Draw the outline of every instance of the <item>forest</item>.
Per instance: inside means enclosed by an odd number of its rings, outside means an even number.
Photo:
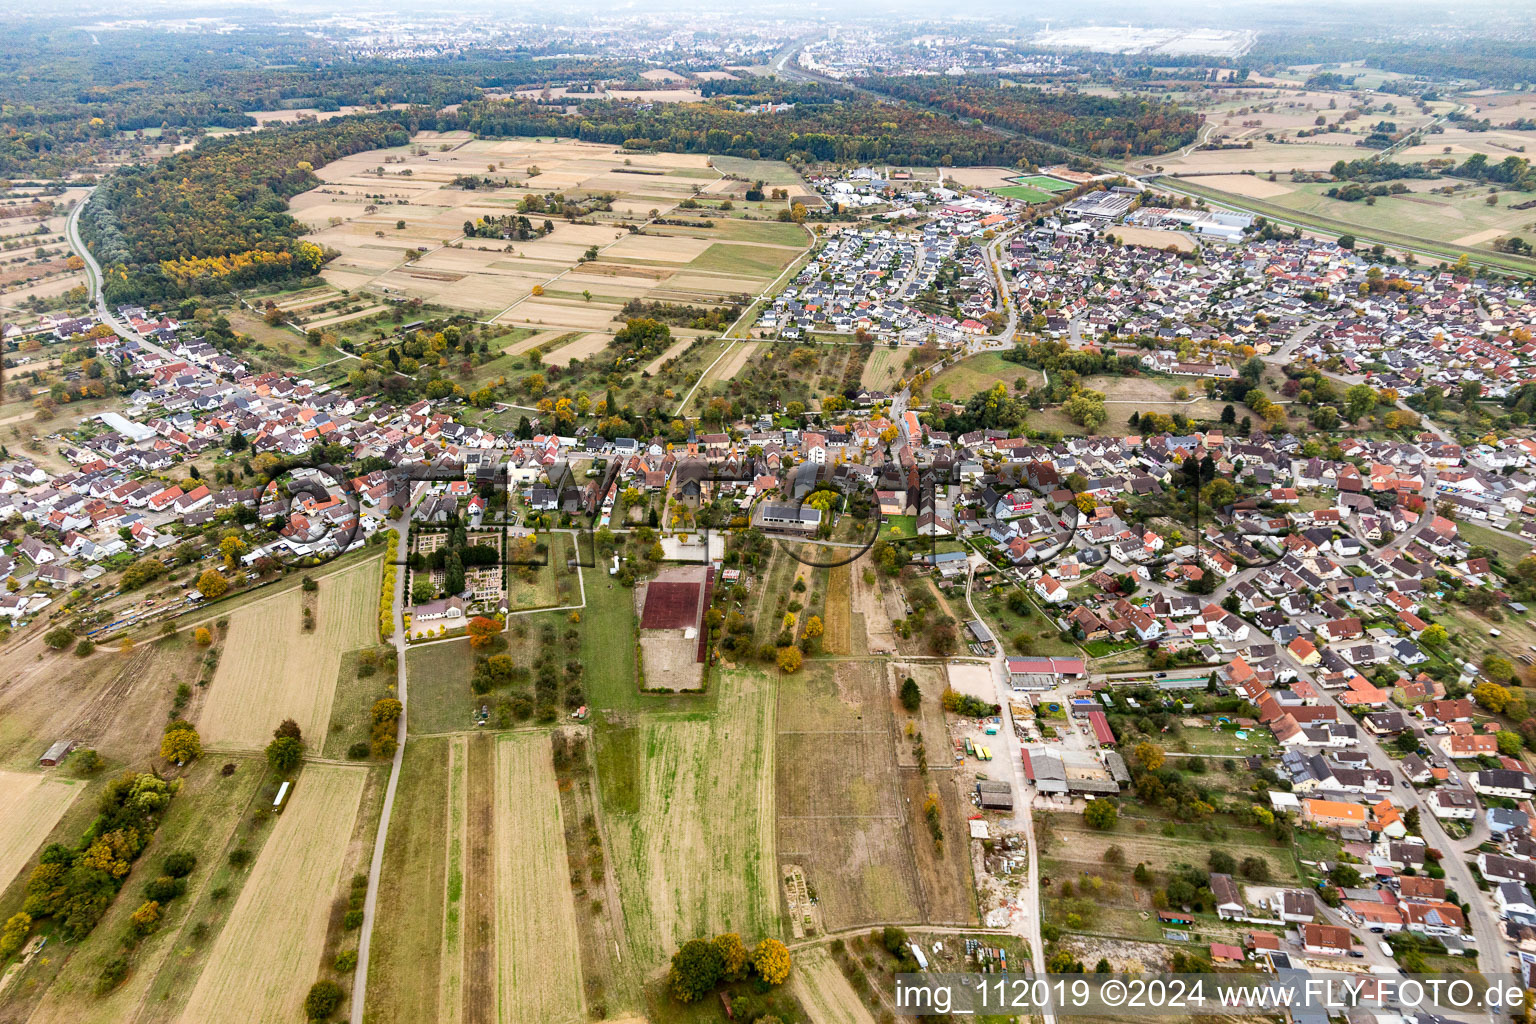
[[[82,232],[104,270],[106,295],[113,302],[182,298],[189,295],[312,274],[327,258],[316,244],[299,239],[307,229],[287,213],[287,199],[319,184],[312,170],[342,156],[380,147],[403,145],[410,139],[406,127],[382,115],[348,117],[214,139],[150,165],[122,167],[102,184],[81,216]]]
[[[0,54],[0,177],[52,177],[94,165],[131,133],[164,129],[196,134],[208,128],[255,127],[248,112],[309,107],[332,112],[343,106],[406,104],[435,108],[473,98],[483,88],[506,88],[563,77],[623,80],[635,78],[645,66],[633,61],[603,58],[534,59],[543,55],[531,51],[475,55],[456,60],[339,60],[331,45],[294,32],[237,31],[211,38],[145,29],[114,31],[110,45],[81,47],[79,32],[32,25],[14,25]]]
[[[611,100],[585,101],[574,118],[523,99],[477,100],[450,111],[424,115],[422,127],[443,130],[466,130],[490,137],[561,135],[638,150],[718,154],[760,159],[863,162],[880,160],[923,166],[1017,165],[1061,162],[1069,155],[1057,147],[1020,138],[1005,138],[980,126],[963,124],[944,114],[870,100],[848,90],[820,87],[812,94],[801,88],[754,93],[755,101],[794,102],[796,107],[779,115],[757,115],[739,109],[730,97],[695,103],[658,104],[650,110]]]
[[[1135,96],[1102,96],[1073,91],[1051,92],[1036,88],[1002,86],[997,79],[971,75],[960,79],[936,75],[932,76],[874,77],[857,80],[857,84],[873,91],[1022,134],[1041,141],[1106,157],[1165,153],[1194,142],[1202,115],[1167,101]]]

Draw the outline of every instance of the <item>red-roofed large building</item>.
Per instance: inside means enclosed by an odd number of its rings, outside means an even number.
[[[1098,746],[1113,746],[1116,742],[1115,736],[1108,722],[1106,714],[1102,711],[1091,711],[1086,716]]]

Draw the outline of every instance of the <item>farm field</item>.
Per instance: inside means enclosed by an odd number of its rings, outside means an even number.
[[[1430,192],[1430,188],[1462,183],[1454,179],[1404,181],[1410,192],[1378,197],[1374,205],[1328,198],[1325,194],[1330,185],[1306,183],[1295,184],[1285,194],[1270,199],[1271,204],[1300,213],[1359,224],[1366,229],[1376,229],[1474,249],[1488,249],[1495,238],[1527,233],[1536,212],[1510,208],[1529,197],[1525,192],[1499,192],[1495,206],[1487,205],[1488,187],[1463,187],[1450,196]]]
[[[210,889],[219,884],[220,859],[243,817],[251,810],[265,777],[264,765],[255,760],[237,760],[234,773],[224,776],[219,761],[204,759],[193,764],[151,845],[142,853],[137,871],[144,873],[170,852],[186,851],[198,859],[186,893],[166,907],[158,930],[139,944],[128,979],[106,996],[97,996],[94,987],[103,966],[122,951],[120,937],[139,901],[123,898],[116,901],[91,936],[75,947],[56,947],[62,966],[29,1019],[36,1024],[126,1024],[160,1018],[176,1009],[167,1006],[167,994],[175,988],[169,964],[185,967],[207,951],[207,943],[198,943],[185,934],[191,921],[208,919],[194,910]]]
[[[464,741],[446,738],[416,738],[407,743],[380,882],[377,919],[372,941],[367,1007],[369,1021],[377,1023],[450,1019],[439,1015],[441,985],[445,956],[449,862],[450,759],[456,756],[459,773],[463,773]],[[457,885],[462,893],[462,865]]]
[[[805,251],[809,240],[802,228],[776,222],[777,205],[750,203],[727,213],[711,209],[673,213],[684,198],[732,198],[742,183],[725,181],[705,155],[624,153],[615,147],[567,140],[472,139],[465,133],[419,134],[420,153],[408,147],[355,154],[322,167],[323,185],[293,200],[293,214],[311,226],[316,241],[342,253],[323,272],[329,283],[363,298],[416,298],[531,331],[578,334],[558,362],[595,355],[623,320],[622,305],[632,299],[720,306],[732,296],[760,290],[759,282]],[[593,211],[585,224],[559,221],[548,236],[520,241],[463,236],[465,221],[515,213],[522,198],[558,191],[569,197],[610,196],[610,209]],[[807,190],[791,167],[770,162],[740,161],[755,178],[773,177]],[[453,186],[453,178],[468,174],[492,178],[496,185],[471,190]],[[649,225],[655,217],[690,223]],[[705,228],[700,212],[715,223]]]
[[[774,794],[771,769],[774,759],[772,680],[760,670],[726,669],[710,684],[716,698],[711,712],[705,696],[697,712],[655,711],[609,715],[609,725],[598,731],[596,755],[600,793],[635,971],[645,976],[663,964],[681,942],[700,935],[736,930],[749,942],[780,931],[773,832]]]
[[[1466,252],[1488,265],[1528,272],[1536,263],[1530,259],[1493,251],[1492,242],[1502,236],[1529,231],[1530,211],[1512,211],[1507,208],[1510,203],[1523,201],[1524,193],[1500,193],[1496,207],[1486,206],[1487,188],[1465,189],[1450,197],[1413,193],[1378,198],[1374,205],[1344,202],[1321,194],[1328,186],[1298,185],[1281,195],[1246,199],[1242,194],[1222,191],[1221,187],[1198,184],[1179,178],[1173,187],[1275,219],[1290,220],[1323,234],[1359,233],[1363,240],[1379,241],[1385,245],[1423,249],[1453,259]],[[1447,184],[1443,181],[1404,182],[1412,189]]]
[[[412,737],[473,729],[471,695],[468,684],[475,664],[474,652],[466,637],[409,648],[406,654],[410,703],[407,712],[407,726]]]
[[[37,851],[58,821],[84,788],[84,784],[71,780],[54,779],[41,774],[0,771],[0,892],[9,885]]]
[[[549,736],[544,734],[507,734],[496,738],[495,827],[495,875],[497,946],[497,1019],[511,1024],[534,1020],[556,1024],[585,1020],[576,914],[566,866],[566,851]]]
[[[1169,415],[1181,413],[1193,420],[1202,419],[1214,421],[1219,419],[1224,403],[1204,398],[1200,379],[1172,379],[1147,377],[1129,378],[1091,377],[1084,380],[1084,387],[1105,394],[1107,420],[1095,433],[1109,435],[1122,435],[1136,432],[1129,426],[1129,416],[1134,413],[1158,412]],[[1072,422],[1059,407],[1050,407],[1030,414],[1029,421],[1033,428],[1056,430],[1067,436],[1085,434],[1083,428]],[[1173,392],[1181,386],[1187,388],[1193,399],[1181,402],[1173,400]]]
[[[343,759],[352,743],[369,742],[371,734],[370,708],[379,699],[396,695],[397,673],[393,670],[392,649],[378,647],[374,652],[385,654],[380,660],[385,667],[377,668],[369,674],[360,671],[360,659],[364,651],[347,652],[341,659],[331,709],[329,726],[321,750],[322,756],[333,759]]]
[[[829,953],[822,947],[814,947],[797,952],[795,966],[789,988],[816,1024],[874,1024],[874,1019]]]
[[[206,745],[241,749],[264,747],[277,724],[286,718],[295,718],[311,744],[321,747],[329,722],[342,652],[366,646],[376,640],[380,562],[373,559],[320,581],[314,632],[301,630],[303,592],[296,588],[241,608],[231,616],[223,653],[198,724]]]
[[[297,1014],[316,971],[328,926],[330,895],[337,891],[367,774],[366,769],[311,764],[301,774],[288,803],[261,852],[181,1016],[182,1024],[196,1024],[215,1019],[233,1024],[288,1020]]]
[[[49,653],[37,637],[16,648],[7,678],[0,680],[0,768],[33,770],[41,753],[54,738],[68,736],[115,764],[135,763],[158,751],[163,724],[178,682],[193,682],[205,651],[193,644],[190,633],[139,644],[130,654],[100,651],[87,658]]]
[[[812,662],[798,674],[781,678],[778,689],[776,797],[780,862],[800,865],[819,898],[823,925],[829,932],[874,923],[913,923],[923,919],[922,893],[902,804],[903,794],[896,766],[894,735],[883,662]]]

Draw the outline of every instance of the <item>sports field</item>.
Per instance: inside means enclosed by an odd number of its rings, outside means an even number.
[[[993,187],[989,191],[1004,198],[1021,200],[1033,203],[1047,202],[1053,198],[1050,192],[1029,186],[1019,185]]]
[[[303,591],[297,587],[243,607],[231,616],[223,653],[198,724],[205,745],[237,749],[264,748],[277,724],[289,717],[297,721],[311,750],[321,749],[328,726],[342,652],[370,645],[376,640],[380,561],[371,559],[342,572],[321,578],[315,614],[316,628],[309,633],[302,630]]]
[[[219,934],[211,956],[180,1018],[183,1024],[199,1024],[216,1020],[224,1024],[251,1024],[300,1019],[304,997],[315,977],[325,940],[332,897],[336,894],[367,773],[367,769],[313,764],[303,769],[290,799],[240,893],[230,919]]]
[[[1069,191],[1076,187],[1074,184],[1048,175],[1027,175],[1012,179],[1016,184],[1033,187],[1043,191],[1053,193]]]

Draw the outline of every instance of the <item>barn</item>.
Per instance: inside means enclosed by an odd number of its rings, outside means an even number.
[[[1011,811],[1014,803],[1010,785],[1006,782],[993,780],[981,780],[976,783],[976,794],[979,805],[982,809]]]

